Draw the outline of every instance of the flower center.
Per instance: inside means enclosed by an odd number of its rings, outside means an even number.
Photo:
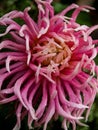
[[[55,68],[59,68],[61,70],[67,66],[68,66],[68,61],[70,60],[71,56],[71,51],[67,45],[66,45],[64,41],[63,43],[57,40],[58,39],[53,39],[52,37],[52,39],[48,39],[47,41],[42,42],[33,48],[33,60],[36,61],[37,64],[41,64],[41,66],[53,66]]]

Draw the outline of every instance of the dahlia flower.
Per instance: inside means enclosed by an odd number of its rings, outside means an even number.
[[[28,116],[28,125],[29,129],[32,128],[32,124],[33,122],[35,127],[40,127],[38,126],[43,125],[43,129],[46,130],[48,122],[53,119],[63,118],[62,127],[67,130],[67,124],[71,123],[74,130],[76,129],[76,124],[85,125],[80,121],[85,117],[86,121],[95,98],[97,92],[98,86],[98,67],[94,61],[95,57],[97,56],[98,50],[97,44],[98,40],[93,40],[90,35],[94,30],[98,28],[98,25],[91,27],[85,25],[81,25],[76,22],[77,17],[80,11],[87,11],[94,8],[87,6],[80,6],[73,4],[68,7],[58,14],[54,14],[54,10],[51,4],[52,0],[35,0],[38,6],[39,12],[37,22],[34,21],[28,13],[30,7],[26,8],[23,12],[15,10],[10,12],[6,14],[0,18],[0,26],[5,26],[6,30],[0,36],[2,37],[8,34],[11,36],[7,38],[5,37],[1,39],[0,48],[0,104],[6,104],[12,102],[16,103],[15,109],[17,121],[15,126],[12,130],[18,130],[21,126],[21,120],[26,116]],[[71,17],[67,17],[66,14],[71,10],[73,10]],[[22,26],[16,20],[17,18],[24,21]],[[86,113],[84,117],[84,112]]]

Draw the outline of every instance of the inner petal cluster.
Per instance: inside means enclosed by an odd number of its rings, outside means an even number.
[[[67,65],[68,67],[69,60],[70,62],[71,55],[71,51],[69,47],[68,47],[64,41],[64,40],[63,38],[63,42],[61,42],[57,39],[53,38],[49,38],[43,42],[41,42],[38,44],[36,45],[38,46],[33,47],[32,54],[32,61],[36,63],[37,64],[41,64],[42,67],[50,66],[54,68],[54,69],[58,68],[57,69],[61,70],[65,68]]]

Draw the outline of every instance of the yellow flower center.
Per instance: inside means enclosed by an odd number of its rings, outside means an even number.
[[[49,38],[49,40],[39,44],[35,47],[33,49],[33,59],[39,64],[40,62],[41,66],[49,66],[58,67],[61,71],[64,67],[68,66],[68,63],[71,57],[71,51],[68,46],[67,46],[65,42],[63,42],[63,43],[59,41],[56,39],[51,38],[50,40]]]

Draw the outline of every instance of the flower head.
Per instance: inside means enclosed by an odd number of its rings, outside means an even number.
[[[62,127],[67,130],[67,123],[71,123],[73,125],[73,129],[75,130],[76,124],[84,125],[80,121],[85,110],[87,111],[86,115],[86,119],[87,119],[97,91],[98,83],[97,77],[98,73],[98,67],[94,61],[94,58],[97,56],[98,50],[97,46],[98,40],[93,40],[90,35],[98,26],[89,27],[85,25],[81,25],[76,22],[76,19],[80,11],[87,11],[94,8],[86,6],[80,6],[73,4],[69,6],[64,10],[55,16],[53,7],[51,5],[52,0],[45,0],[47,1],[39,0],[35,0],[38,6],[39,12],[37,23],[32,19],[28,13],[31,8],[26,8],[23,12],[15,10],[7,14],[0,18],[0,25],[6,27],[6,31],[0,35],[0,38],[10,33],[10,38],[4,39],[0,44],[0,104],[4,104],[6,103],[13,102],[17,104],[15,108],[16,113],[17,121],[16,125],[13,130],[20,129],[21,125],[21,121],[24,117],[24,116],[28,115],[28,125],[30,129],[33,121],[36,127],[44,123],[44,130],[46,130],[47,125],[50,120],[60,116],[64,117],[63,118]],[[20,25],[14,20],[17,18],[24,20],[24,25]],[[71,18],[67,17],[66,13],[71,10],[74,9]]]

